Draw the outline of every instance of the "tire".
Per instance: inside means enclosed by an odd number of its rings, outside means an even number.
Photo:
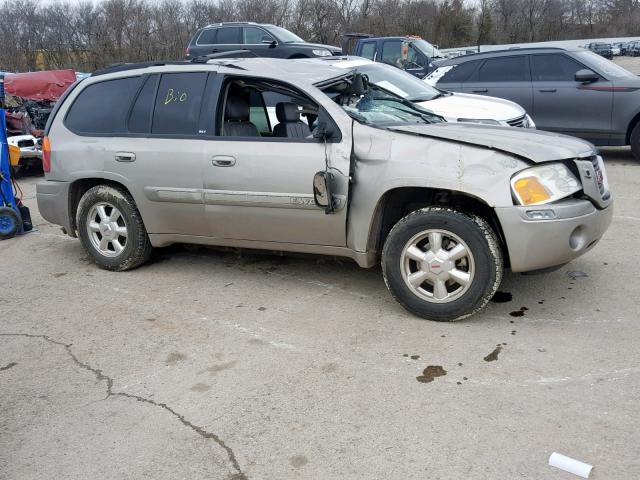
[[[21,222],[20,218],[14,209],[10,207],[0,206],[0,240],[10,239],[15,236],[20,228]]]
[[[500,244],[495,233],[484,219],[449,208],[439,207],[428,207],[413,212],[401,219],[392,229],[385,242],[382,257],[382,269],[385,282],[393,297],[408,311],[422,318],[437,321],[456,321],[472,315],[482,309],[489,301],[500,285],[503,273],[503,259]],[[438,255],[434,257],[431,247],[432,242]],[[416,285],[411,286],[409,280],[412,275]],[[422,258],[420,263],[412,258]]]
[[[146,262],[150,257],[152,249],[142,218],[131,195],[124,190],[108,185],[98,185],[88,190],[81,198],[77,208],[76,221],[78,236],[83,246],[98,266],[111,271],[123,271],[135,268]]]
[[[634,127],[631,134],[630,139],[631,152],[636,160],[640,162],[640,121]]]

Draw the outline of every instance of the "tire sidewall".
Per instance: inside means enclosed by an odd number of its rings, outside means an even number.
[[[78,236],[84,248],[99,266],[112,270],[123,270],[128,261],[135,255],[136,245],[140,236],[147,236],[146,231],[140,229],[140,225],[135,221],[134,216],[139,214],[135,208],[132,200],[119,190],[109,186],[100,185],[89,189],[80,200],[77,210],[76,221]],[[121,212],[127,227],[127,241],[123,250],[118,256],[108,257],[101,254],[92,244],[87,229],[88,214],[93,206],[103,202],[111,204]]]
[[[17,233],[20,228],[21,221],[20,218],[13,208],[1,206],[0,209],[0,217],[7,217],[13,222],[12,227],[8,230],[4,231],[0,231],[0,239],[3,240],[13,238]]]
[[[633,129],[630,138],[630,145],[632,153],[634,157],[637,161],[640,161],[640,122],[638,122]]]
[[[383,272],[388,288],[396,299],[409,311],[424,318],[441,321],[449,321],[466,317],[483,307],[494,292],[501,278],[502,263],[499,251],[490,245],[477,219],[452,209],[438,208],[427,208],[410,214],[398,222],[388,236],[384,247],[382,261]],[[408,241],[416,235],[430,229],[445,230],[455,234],[465,242],[473,255],[475,267],[474,277],[469,288],[461,297],[446,303],[432,303],[420,298],[408,288],[403,278],[401,268],[401,253]],[[484,222],[485,230],[490,227]],[[494,241],[496,236],[490,231],[493,236]]]

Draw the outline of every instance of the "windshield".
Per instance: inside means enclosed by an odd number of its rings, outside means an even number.
[[[278,38],[280,42],[285,43],[304,42],[304,40],[299,37],[291,32],[281,27],[275,26],[269,26],[268,29],[271,32]]]
[[[592,65],[600,72],[608,78],[615,78],[619,79],[628,78],[637,78],[635,75],[622,67],[590,51],[582,51],[578,52],[575,52],[576,57],[588,66]]]
[[[355,74],[348,77],[344,77],[335,82],[321,89],[350,116],[360,123],[376,127],[384,128],[407,125],[439,123],[445,121],[441,117],[428,110],[418,106],[405,99],[389,93],[371,84],[362,96],[352,93],[352,84]]]
[[[445,58],[445,55],[427,41],[421,39],[419,40],[412,41],[412,45],[423,53],[431,59],[436,58]]]
[[[358,66],[356,69],[359,73],[367,74],[370,82],[386,90],[410,101],[426,101],[434,99],[443,95],[443,93],[412,75],[394,67],[383,64],[377,63]]]

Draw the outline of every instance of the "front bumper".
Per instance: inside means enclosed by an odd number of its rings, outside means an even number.
[[[515,272],[523,272],[543,269],[565,264],[590,250],[600,239],[611,223],[613,214],[613,206],[611,202],[606,208],[599,210],[589,200],[571,199],[553,204],[538,206],[527,206],[500,207],[495,209],[503,231],[510,260],[511,270]],[[527,211],[552,210],[555,216],[554,220],[533,220],[527,216]]]
[[[20,149],[20,159],[31,159],[35,158],[42,159],[42,151],[34,147],[24,147]]]
[[[43,218],[49,222],[64,227],[67,232],[71,232],[71,228],[69,212],[69,191],[71,183],[67,182],[44,180],[36,184],[36,196],[39,211]]]

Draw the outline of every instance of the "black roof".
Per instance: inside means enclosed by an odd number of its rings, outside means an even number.
[[[517,53],[538,53],[564,51],[571,51],[577,49],[570,49],[558,47],[528,47],[522,48],[517,47],[509,49],[495,50],[483,52],[464,55],[449,59],[439,60],[433,63],[438,66],[443,66],[456,65],[470,61],[494,57],[507,56]]]

